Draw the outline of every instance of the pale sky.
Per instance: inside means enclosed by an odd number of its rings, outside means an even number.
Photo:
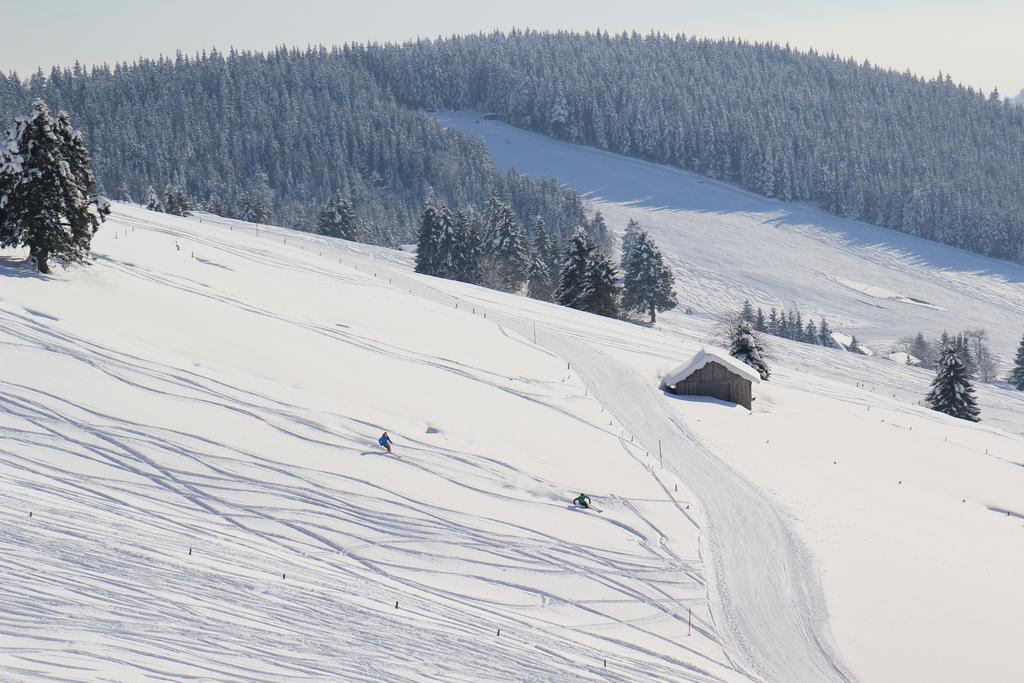
[[[54,64],[115,62],[218,47],[266,50],[277,45],[338,44],[346,42],[387,41],[520,27],[543,29],[657,31],[777,42],[839,54],[932,77],[941,70],[960,82],[1011,96],[1024,88],[1024,0],[562,0],[450,0],[443,2],[400,0],[115,0],[0,0],[0,71],[16,70],[22,76]]]

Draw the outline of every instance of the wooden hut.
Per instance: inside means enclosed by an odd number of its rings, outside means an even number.
[[[709,351],[702,349],[690,360],[666,375],[662,382],[662,388],[672,393],[680,395],[706,396],[738,404],[750,409],[752,404],[752,385],[760,382],[760,377],[754,369],[724,352]]]

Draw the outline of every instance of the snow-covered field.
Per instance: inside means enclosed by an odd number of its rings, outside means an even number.
[[[0,572],[0,670],[3,680],[187,679],[502,680],[1018,680],[1024,677],[1021,578],[1024,573],[1024,395],[988,386],[980,391],[983,424],[959,422],[917,406],[930,377],[926,370],[820,347],[780,342],[772,381],[756,386],[754,412],[715,401],[667,396],[658,390],[660,376],[700,349],[710,330],[709,318],[672,312],[653,328],[604,319],[480,288],[413,275],[408,254],[203,216],[181,219],[120,205],[94,241],[97,264],[41,279],[8,252],[0,256]],[[876,285],[950,310],[953,303],[900,282]],[[603,513],[572,510],[567,502],[581,490],[591,494]],[[374,442],[383,429],[396,439],[391,457]],[[1018,286],[991,275],[994,290]],[[829,273],[865,284],[875,277]]]

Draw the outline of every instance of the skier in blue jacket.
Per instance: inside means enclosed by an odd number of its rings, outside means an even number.
[[[386,431],[379,437],[378,442],[379,444],[386,449],[389,454],[392,453],[391,444],[392,446],[392,441],[390,437]]]

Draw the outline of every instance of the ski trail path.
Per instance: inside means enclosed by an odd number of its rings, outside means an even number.
[[[832,645],[825,599],[812,559],[769,497],[708,450],[667,407],[662,392],[629,368],[580,338],[579,330],[554,327],[546,320],[537,346],[570,361],[572,368],[624,429],[635,435],[646,450],[655,453],[661,440],[665,465],[685,483],[701,505],[701,554],[706,564],[708,599],[718,635],[731,664],[753,678],[791,683],[806,681],[853,681],[856,677],[848,671]],[[488,319],[529,339],[535,320],[505,315],[487,307]],[[451,302],[465,299],[434,287],[424,292],[423,281],[405,277],[402,285],[435,301]],[[472,302],[479,311],[484,308],[479,300]]]

